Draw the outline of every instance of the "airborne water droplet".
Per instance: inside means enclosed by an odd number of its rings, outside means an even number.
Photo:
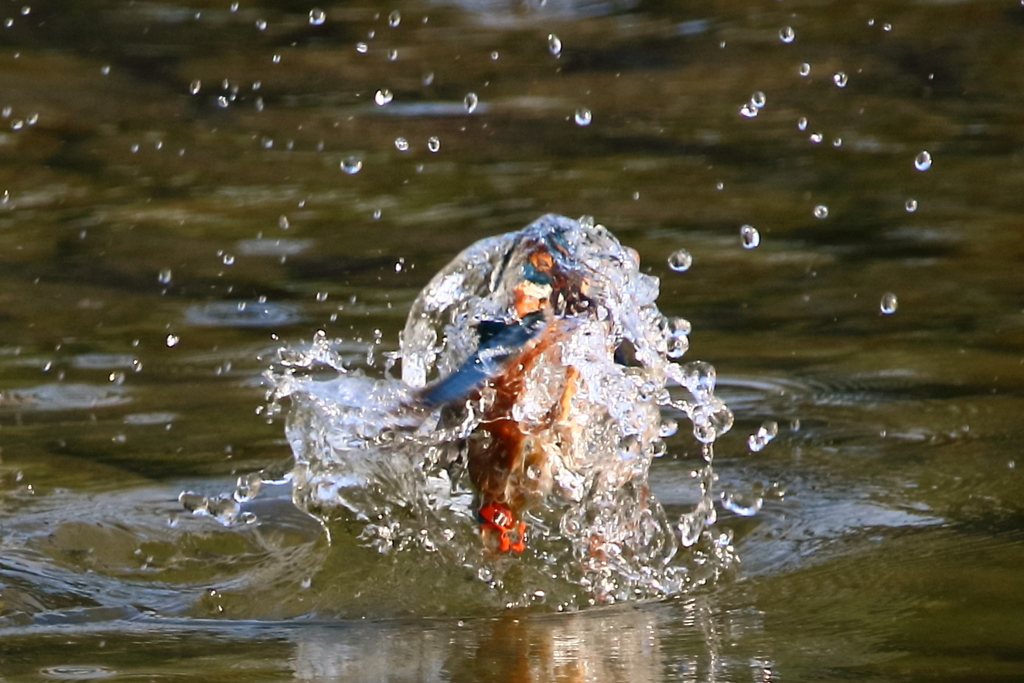
[[[795,32],[793,28],[789,26],[786,26],[779,30],[779,34],[780,40],[784,43],[792,43],[795,38]]]
[[[158,281],[162,284],[170,284],[172,280],[172,270],[168,268],[159,271],[158,276]]]
[[[433,83],[435,76],[434,72],[427,72],[422,78],[422,84],[425,86],[429,86]]]
[[[898,301],[897,297],[894,293],[888,292],[883,295],[880,304],[880,310],[882,314],[889,315],[894,313],[898,307]]]
[[[759,246],[760,242],[760,235],[758,230],[754,227],[748,224],[744,224],[740,229],[742,245],[745,249],[753,249]]]
[[[848,76],[845,72],[839,71],[841,72],[836,72],[833,76],[833,80],[836,86],[840,88],[844,88],[848,82]]]
[[[167,334],[165,341],[167,347],[175,347],[179,343],[180,339],[177,335],[171,334]]]
[[[472,113],[476,110],[479,100],[478,96],[475,93],[471,92],[465,96],[464,101],[465,106],[468,113]]]
[[[326,17],[326,12],[319,8],[312,8],[309,13],[309,24],[317,26],[324,24]]]
[[[440,139],[436,136],[432,136],[428,139],[427,144],[428,150],[433,153],[438,152],[440,147]]]
[[[808,121],[806,117],[800,117],[797,122],[798,129],[802,131],[805,130],[808,124]]]
[[[559,56],[562,49],[562,43],[558,36],[552,33],[553,34],[548,34],[548,48],[550,53],[555,56]]]
[[[740,115],[747,118],[755,118],[758,114],[758,108],[749,102],[741,106],[739,110]]]
[[[396,149],[402,152],[408,151],[409,148],[409,144],[406,138],[402,137],[397,137],[394,142]]]
[[[915,157],[914,166],[918,171],[926,171],[932,166],[932,159],[930,153],[927,151],[922,151]]]
[[[340,165],[341,170],[347,174],[352,175],[357,174],[362,168],[362,160],[358,157],[354,156],[350,156],[343,159]]]
[[[692,265],[693,259],[691,254],[686,249],[679,249],[671,254],[668,258],[668,265],[670,269],[676,272],[686,272]]]
[[[914,199],[908,199],[905,204],[905,208],[908,213],[912,213],[916,211],[918,207],[918,202]]]
[[[201,89],[201,80],[197,79],[191,82],[189,90],[190,94],[195,95],[199,93]]]
[[[809,137],[810,142],[817,144],[822,142],[823,136],[820,132],[814,132]]]
[[[592,120],[592,112],[587,108],[578,108],[575,113],[575,123],[580,126],[588,126]]]
[[[828,217],[829,213],[829,208],[825,205],[816,205],[813,210],[813,214],[816,218],[820,219],[824,219]]]
[[[800,65],[799,70],[799,76],[805,77],[809,75],[811,71],[811,65],[805,62]]]
[[[755,91],[752,95],[750,99],[750,103],[754,108],[760,109],[764,107],[766,103],[766,96],[764,92],[760,91]]]
[[[388,88],[376,90],[374,97],[374,101],[377,106],[385,106],[393,100],[393,94]]]
[[[290,223],[288,217],[283,214],[279,216],[278,223],[279,228],[287,231],[290,227]]]
[[[361,54],[366,54],[368,50],[368,45],[364,42],[358,42],[356,45],[356,50]]]
[[[401,15],[399,10],[395,10],[390,13],[388,18],[388,22],[391,27],[396,27],[400,25],[401,19]]]

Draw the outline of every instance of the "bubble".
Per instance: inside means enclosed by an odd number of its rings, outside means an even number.
[[[397,150],[403,152],[408,151],[410,146],[408,140],[403,137],[397,137],[394,142],[395,146]]]
[[[779,30],[779,34],[780,40],[784,43],[788,44],[793,42],[795,39],[795,33],[794,29],[790,26],[785,26]]]
[[[811,65],[805,62],[800,65],[799,70],[799,76],[805,77],[809,75],[811,71]]]
[[[754,107],[758,109],[763,108],[766,104],[766,96],[764,92],[760,91],[755,91],[752,95],[750,99],[750,104]]]
[[[825,205],[818,205],[814,207],[813,212],[814,217],[819,219],[823,219],[827,218],[829,214],[829,208]]]
[[[158,276],[158,281],[162,284],[166,285],[171,283],[172,279],[172,270],[168,268],[159,271]]]
[[[393,94],[389,89],[385,88],[383,89],[378,89],[374,95],[374,101],[377,106],[385,106],[393,100]]]
[[[580,108],[576,110],[574,119],[576,124],[580,126],[588,126],[592,120],[592,112],[587,108]]]
[[[880,310],[882,314],[889,315],[893,314],[898,309],[898,300],[896,295],[891,292],[887,292],[882,296],[880,304]]]
[[[364,42],[358,42],[356,45],[356,51],[362,54],[366,54],[368,50],[368,45]]]
[[[747,441],[748,449],[752,452],[759,452],[778,435],[778,424],[774,421],[769,420],[764,422],[759,428],[756,433],[749,436]]]
[[[347,174],[352,175],[359,173],[362,168],[362,159],[356,156],[349,156],[340,162],[340,169]]]
[[[927,151],[922,151],[915,157],[914,164],[915,169],[919,171],[926,171],[932,166],[932,159],[930,153]]]
[[[165,341],[167,347],[172,348],[176,346],[180,342],[180,337],[176,335],[172,334],[167,334]]]
[[[760,242],[760,235],[758,230],[754,227],[748,224],[744,224],[740,229],[741,242],[744,249],[753,249],[759,246]]]
[[[558,36],[552,33],[553,34],[548,34],[548,49],[551,54],[555,56],[559,56],[562,49],[562,43]]]
[[[439,151],[440,147],[440,139],[436,136],[431,136],[427,142],[427,147],[430,152],[435,153]]]
[[[912,213],[916,211],[918,207],[918,203],[916,199],[910,198],[912,199],[907,199],[905,204],[905,208],[908,213]]]
[[[399,10],[395,10],[390,13],[388,18],[388,22],[391,27],[396,27],[400,25],[401,19],[401,14]]]
[[[190,94],[195,95],[199,93],[201,89],[201,80],[197,79],[191,82],[189,89]]]
[[[670,269],[676,272],[685,272],[692,266],[693,260],[692,256],[686,249],[679,249],[671,254],[668,258],[668,265]]]
[[[465,96],[464,101],[465,106],[468,113],[473,113],[476,109],[478,105],[479,101],[478,97],[475,93],[471,92]]]
[[[841,72],[836,72],[833,76],[833,81],[838,88],[843,88],[847,85],[848,81],[848,76],[845,72],[839,71]]]
[[[744,117],[749,118],[753,118],[757,116],[759,111],[757,107],[752,104],[748,102],[741,106],[739,110],[739,114]]]
[[[800,117],[797,122],[798,130],[804,131],[808,125],[808,121],[806,117]]]
[[[319,8],[312,8],[309,13],[309,24],[317,26],[324,24],[326,20],[326,12]]]

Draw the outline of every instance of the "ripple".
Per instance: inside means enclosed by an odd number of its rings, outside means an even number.
[[[185,313],[186,322],[194,325],[212,327],[267,327],[297,323],[303,319],[298,306],[281,303],[264,303],[241,301],[217,301],[204,304],[190,306]]]
[[[41,669],[40,672],[43,676],[50,678],[62,680],[95,680],[115,676],[117,672],[102,667],[83,665],[58,665]]]
[[[0,408],[14,408],[19,410],[54,411],[110,407],[126,404],[132,400],[121,386],[100,386],[77,383],[51,383],[23,389],[0,392]]]

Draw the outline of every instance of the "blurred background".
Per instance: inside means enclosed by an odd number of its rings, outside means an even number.
[[[1024,249],[1024,7],[1015,1],[887,2],[592,0],[320,3],[291,1],[3,0],[0,26],[0,679],[518,681],[1018,680],[1024,668],[1024,488],[1016,465],[1024,439],[1024,283],[1019,275]],[[393,351],[409,305],[433,273],[476,239],[521,228],[545,212],[593,216],[640,253],[645,270],[661,278],[660,310],[692,321],[690,358],[713,362],[737,423],[715,448],[719,493],[761,509],[749,517],[722,507],[718,526],[732,533],[741,564],[693,593],[655,603],[559,614],[538,610],[506,612],[458,586],[469,581],[452,568],[400,563],[364,549],[341,528],[326,532],[291,506],[287,487],[270,487],[252,504],[262,523],[232,528],[186,514],[176,499],[183,489],[211,495],[232,490],[236,477],[289,459],[281,420],[266,417],[263,374],[280,346],[305,344],[321,329],[359,352],[374,340]],[[654,489],[671,514],[688,510],[699,450],[683,428],[651,470]],[[419,572],[452,573],[450,596],[418,585]],[[778,437],[758,452],[746,440],[768,421],[778,424]]]

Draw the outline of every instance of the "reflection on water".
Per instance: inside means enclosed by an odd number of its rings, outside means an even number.
[[[1020,284],[1021,6],[1016,3],[846,3],[482,2],[299,4],[203,0],[192,2],[11,2],[0,15],[0,676],[7,680],[293,678],[661,680],[939,680],[1019,678],[1024,554],[1019,457],[1024,333]],[[470,569],[432,562],[432,554],[383,555],[354,541],[364,524],[336,518],[325,526],[295,509],[285,485],[266,484],[252,501],[219,497],[252,471],[283,482],[291,445],[267,413],[260,379],[281,346],[297,347],[322,329],[348,368],[396,352],[406,314],[432,274],[477,240],[515,230],[548,212],[594,216],[640,253],[643,272],[661,278],[660,311],[693,322],[692,356],[715,363],[719,392],[738,419],[715,450],[716,525],[742,559],[714,585],[655,604],[554,615],[544,603],[512,611]],[[682,413],[665,413],[664,455],[652,462],[648,481],[670,520],[698,505],[703,461]],[[233,527],[183,512],[177,495],[185,489],[237,516]]]

